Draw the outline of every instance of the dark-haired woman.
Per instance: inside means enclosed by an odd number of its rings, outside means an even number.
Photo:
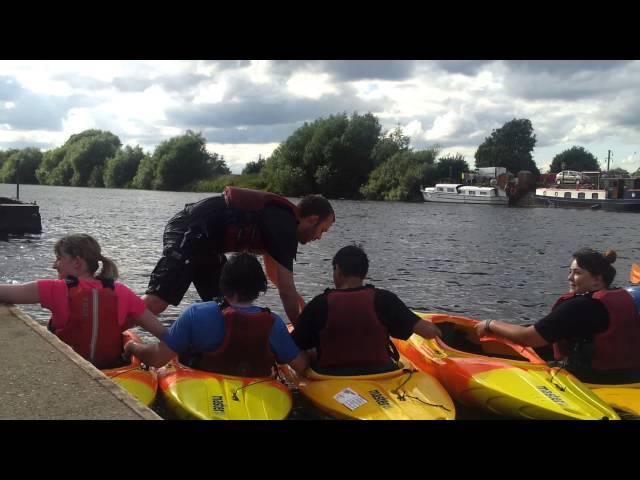
[[[479,335],[491,334],[507,338],[517,343],[533,347],[552,346],[555,361],[576,375],[580,380],[591,383],[604,383],[608,384],[631,383],[640,381],[640,318],[632,297],[625,289],[610,287],[616,273],[612,265],[616,259],[616,253],[610,250],[603,254],[591,249],[585,248],[575,252],[569,270],[569,291],[556,300],[550,313],[533,325],[523,326],[492,320],[479,323],[476,328]]]

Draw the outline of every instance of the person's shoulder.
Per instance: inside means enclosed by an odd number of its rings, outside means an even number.
[[[222,314],[222,310],[218,302],[214,301],[208,301],[206,302],[198,302],[190,305],[185,309],[192,312],[197,313],[205,312],[210,313],[217,313]]]
[[[399,299],[398,295],[391,291],[386,289],[375,287],[372,285],[367,285],[365,286],[370,287],[374,289],[376,296],[379,296],[387,298],[395,298]]]

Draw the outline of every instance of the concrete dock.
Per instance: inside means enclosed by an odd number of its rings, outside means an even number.
[[[137,401],[45,328],[15,306],[0,304],[0,361],[3,369],[0,375],[0,419],[124,420],[162,420],[157,414]]]

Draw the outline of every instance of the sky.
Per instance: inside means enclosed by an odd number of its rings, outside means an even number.
[[[538,142],[532,155],[540,171],[546,172],[554,156],[574,146],[581,146],[596,156],[605,170],[607,154],[611,150],[611,168],[620,167],[634,173],[640,166],[640,61],[543,60],[529,61],[473,60],[328,60],[118,61],[32,61],[0,60],[0,149],[35,147],[45,150],[60,146],[73,134],[92,128],[113,132],[125,145],[138,146],[151,153],[160,142],[191,130],[203,133],[209,151],[223,155],[233,173],[240,173],[246,163],[268,155],[302,124],[333,114],[374,113],[386,132],[400,126],[416,150],[439,145],[442,154],[462,154],[473,169],[475,150],[492,132],[514,118],[529,118]]]

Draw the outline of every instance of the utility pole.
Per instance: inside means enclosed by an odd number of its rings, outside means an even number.
[[[19,200],[19,196],[20,178],[20,159],[18,159],[17,164],[17,169],[16,173],[17,177],[16,188],[17,188],[16,199]]]
[[[610,161],[611,151],[612,150],[608,150],[607,167],[607,172],[609,172]]]

